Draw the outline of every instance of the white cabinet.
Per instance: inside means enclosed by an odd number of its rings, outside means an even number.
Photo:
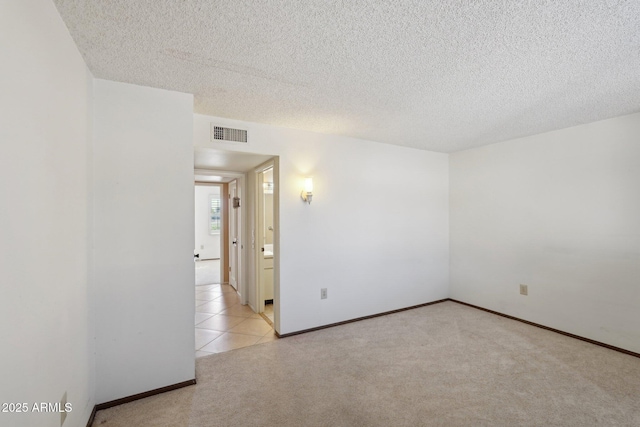
[[[263,296],[264,300],[273,300],[274,296],[273,287],[273,257],[265,257],[263,265],[264,266],[263,271]]]

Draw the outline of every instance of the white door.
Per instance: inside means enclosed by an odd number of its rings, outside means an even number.
[[[264,229],[264,193],[263,189],[264,177],[264,171],[257,172],[257,208],[256,212],[257,226],[257,239],[256,241],[258,250],[257,257],[257,276],[256,274],[258,303],[257,307],[258,313],[263,313],[265,308],[264,295],[264,250],[265,252],[264,243],[265,238]]]
[[[271,166],[263,170],[257,172],[257,209],[256,213],[257,225],[257,241],[259,252],[257,252],[257,269],[258,271],[257,278],[258,312],[261,313],[265,311],[266,300],[273,304],[274,296],[273,284],[274,280],[274,235],[273,194],[275,186],[273,176],[273,167]]]
[[[240,245],[238,221],[239,217],[240,209],[235,201],[239,199],[239,195],[237,181],[233,180],[229,185],[229,240],[230,268],[229,281],[233,288],[237,290],[238,288],[238,253]]]

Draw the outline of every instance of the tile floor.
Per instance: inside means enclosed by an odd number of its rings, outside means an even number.
[[[272,328],[260,315],[256,313],[248,306],[241,305],[238,295],[231,285],[225,284],[196,285],[195,345],[196,357],[200,357],[275,340],[277,339]]]
[[[273,304],[266,304],[265,307],[264,311],[264,315],[270,320],[272,325],[273,325],[274,319]]]

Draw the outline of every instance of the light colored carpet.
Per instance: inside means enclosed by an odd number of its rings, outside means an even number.
[[[220,260],[204,260],[200,261],[195,261],[195,284],[196,286],[212,284],[217,284],[221,283],[220,268]]]
[[[452,302],[446,302],[306,334],[197,359],[197,385],[98,412],[94,426],[410,426],[640,426],[640,359]]]

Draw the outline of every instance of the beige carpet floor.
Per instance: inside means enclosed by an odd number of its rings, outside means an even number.
[[[288,338],[272,342],[197,359],[197,385],[97,412],[95,426],[363,426],[640,426],[640,359],[452,302],[446,302]]]

